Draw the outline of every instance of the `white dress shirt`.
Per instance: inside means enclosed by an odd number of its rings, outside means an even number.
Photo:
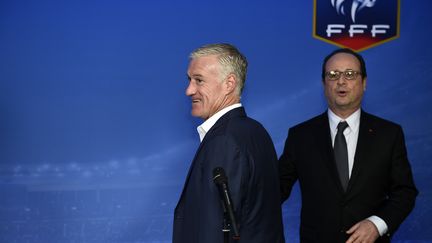
[[[237,103],[232,105],[231,105],[224,108],[213,115],[205,121],[199,126],[197,128],[198,133],[200,138],[200,142],[202,142],[206,134],[212,127],[217,121],[220,118],[225,114],[233,109],[240,107],[242,107],[242,105],[241,103]]]
[[[328,115],[332,141],[332,145],[334,146],[334,142],[337,131],[337,127],[340,121],[345,121],[348,123],[348,127],[344,131],[344,135],[347,143],[349,171],[349,178],[351,178],[352,169],[354,164],[354,158],[358,139],[360,122],[361,109],[359,109],[352,114],[348,118],[344,119],[339,117],[333,112],[328,108]],[[388,227],[384,220],[383,220],[377,216],[373,215],[367,218],[370,221],[375,225],[381,237],[383,235],[388,231]]]

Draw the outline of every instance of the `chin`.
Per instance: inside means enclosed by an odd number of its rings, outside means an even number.
[[[194,117],[202,118],[203,116],[204,115],[197,111],[191,111],[191,115]]]
[[[335,103],[337,106],[349,106],[351,102],[349,100],[345,99],[339,99],[341,100],[336,100]]]

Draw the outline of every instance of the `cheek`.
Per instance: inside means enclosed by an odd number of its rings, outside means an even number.
[[[211,102],[217,99],[217,97],[221,95],[222,91],[220,87],[221,86],[216,85],[214,86],[207,86],[202,88],[201,93],[203,97],[206,101],[210,101]]]
[[[326,85],[324,88],[324,92],[327,97],[328,97],[332,96],[333,92],[333,87],[329,85]]]
[[[212,100],[214,95],[213,94],[210,89],[203,87],[204,88],[200,90],[200,93],[205,105],[208,105],[209,102],[210,104]]]
[[[356,86],[352,89],[356,91],[355,92],[356,96],[360,96],[360,98],[363,94],[364,90],[364,85],[361,84]]]

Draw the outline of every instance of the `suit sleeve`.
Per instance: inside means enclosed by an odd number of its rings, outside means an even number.
[[[388,234],[393,234],[402,222],[414,208],[415,203],[415,199],[418,193],[414,183],[411,168],[408,159],[404,136],[402,128],[398,125],[392,149],[390,178],[389,191],[386,201],[382,208],[378,211],[377,215],[387,223],[388,227]]]
[[[288,133],[288,136],[286,140],[284,149],[282,154],[279,160],[279,175],[280,183],[281,203],[283,203],[289,196],[291,192],[292,188],[296,181],[298,177],[295,162],[295,141],[294,143],[295,137],[295,131],[291,128]]]

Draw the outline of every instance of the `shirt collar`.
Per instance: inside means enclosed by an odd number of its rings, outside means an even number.
[[[348,117],[346,119],[342,119],[329,109],[328,110],[328,115],[330,128],[332,132],[336,133],[338,124],[342,121],[346,121],[347,122],[349,127],[348,127],[351,131],[356,132],[359,128],[361,110],[360,108],[357,110]]]
[[[228,106],[217,112],[212,116],[205,121],[199,126],[197,128],[198,134],[199,132],[200,141],[202,142],[206,134],[213,126],[218,120],[220,118],[225,114],[230,111],[236,108],[241,107],[242,107],[242,104],[241,103],[238,103]]]

